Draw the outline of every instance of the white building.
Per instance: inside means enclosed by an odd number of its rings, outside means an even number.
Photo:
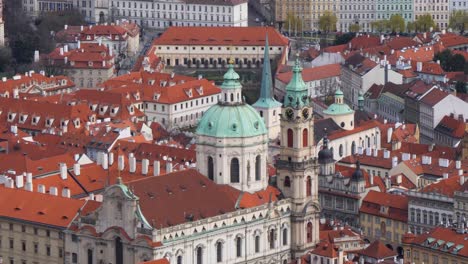
[[[467,11],[468,9],[468,1],[466,0],[450,0],[449,2],[449,6],[450,14],[454,11],[459,10],[463,10]]]
[[[286,52],[288,52],[288,39],[280,34],[277,30],[272,27],[235,27],[227,29],[222,27],[171,27],[153,42],[154,49],[150,49],[168,66],[175,66],[180,65],[190,67],[195,67],[214,68],[225,67],[230,60],[234,60],[235,67],[259,67],[263,63],[263,59],[266,36],[268,36],[269,44],[269,51],[270,61],[279,58]]]
[[[360,31],[371,31],[371,22],[376,20],[375,14],[376,14],[375,7],[376,9],[375,0],[366,0],[362,1],[356,0],[351,0],[347,1],[341,0],[339,3],[339,10],[337,15],[338,21],[337,30],[345,32],[349,31],[349,27],[354,24],[358,24],[360,27]]]
[[[415,0],[414,5],[415,10],[414,11],[416,21],[421,15],[431,14],[432,18],[440,30],[448,28],[449,18],[449,1],[429,0]]]
[[[214,0],[210,1],[190,0],[162,1],[163,0],[149,1],[140,0],[138,1],[114,0],[108,0],[110,3],[110,11],[109,15],[114,18],[125,18],[137,23],[145,27],[163,29],[172,26],[197,26],[220,27],[246,27],[248,20],[248,5],[246,0]]]

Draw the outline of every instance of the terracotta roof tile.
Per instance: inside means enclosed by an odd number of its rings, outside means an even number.
[[[450,116],[444,116],[437,126],[436,125],[435,131],[446,134],[452,137],[462,139],[465,135],[465,128],[466,124],[463,120],[459,120],[454,118]]]
[[[459,233],[455,230],[451,228],[437,227],[427,232],[416,236],[408,241],[406,241],[415,246],[426,248],[432,252],[438,251],[442,254],[447,254],[447,252],[461,257],[468,258],[468,248],[466,245],[466,234]]]
[[[438,103],[450,94],[446,92],[439,89],[432,89],[432,90],[423,97],[422,96],[421,102],[426,104],[431,107],[435,106]]]
[[[35,192],[31,192],[19,189],[13,189],[1,187],[0,196],[0,216],[10,218],[47,225],[62,229],[67,228],[72,222],[77,215],[81,208],[85,207],[86,201],[82,200],[77,200],[56,196]]]
[[[425,193],[435,193],[449,197],[453,197],[456,190],[457,191],[462,190],[462,186],[460,183],[460,177],[456,176],[452,176],[447,179],[443,179],[437,182],[428,185],[421,189],[420,192]]]
[[[393,194],[375,191],[371,189],[365,197],[359,210],[361,214],[364,213],[382,217],[391,219],[407,223],[408,213],[408,197],[404,195]]]
[[[328,65],[320,66],[311,68],[307,68],[302,71],[302,77],[305,82],[309,82],[334,77],[339,77],[341,74],[341,64],[330,64]],[[292,77],[292,71],[288,71],[288,72],[277,74],[275,78],[279,80],[284,83],[289,83]]]
[[[368,247],[362,250],[358,251],[358,254],[369,257],[375,259],[380,260],[392,257],[396,257],[398,254],[387,247],[386,248],[385,244],[378,240],[372,242]]]
[[[270,47],[275,46],[281,46],[283,47],[288,45],[288,39],[282,35],[273,27],[230,27],[228,31],[226,27],[171,27],[158,38],[153,41],[153,45],[207,45],[216,46],[220,45],[227,46],[265,46],[265,37],[268,33],[268,39]]]

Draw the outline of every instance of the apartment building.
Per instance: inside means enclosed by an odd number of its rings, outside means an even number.
[[[447,29],[448,27],[450,13],[449,12],[449,0],[414,0],[414,20],[417,20],[419,16],[423,15],[430,14],[436,25],[440,30]]]

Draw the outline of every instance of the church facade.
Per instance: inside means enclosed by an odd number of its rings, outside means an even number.
[[[267,126],[257,111],[246,103],[242,95],[242,86],[232,64],[224,76],[220,101],[205,113],[197,129],[197,169],[184,170],[127,183],[118,182],[105,190],[102,203],[92,210],[84,208],[66,235],[66,263],[102,263],[123,264],[165,258],[172,264],[192,263],[197,264],[222,263],[288,263],[314,248],[319,240],[319,225],[320,209],[318,191],[318,172],[319,164],[314,143],[313,111],[301,73],[302,69],[297,59],[293,72],[293,78],[287,88],[285,99],[279,111],[281,127],[279,132],[281,140],[280,159],[277,163],[278,175],[278,186],[268,185],[268,174],[266,170],[269,137]],[[119,161],[124,161],[126,157],[119,155]]]

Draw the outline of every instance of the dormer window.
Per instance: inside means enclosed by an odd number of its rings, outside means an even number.
[[[75,62],[74,61],[70,61],[70,65],[73,66],[75,65]]]
[[[47,118],[46,124],[47,126],[51,126],[53,124],[54,120],[53,118],[49,118],[48,120]]]
[[[113,107],[111,110],[111,114],[112,116],[116,114],[117,114],[117,113],[119,109],[119,107]]]
[[[139,92],[138,92],[134,94],[135,100],[140,100],[140,96]]]
[[[94,115],[92,116],[89,117],[90,122],[95,122],[95,116]]]
[[[40,117],[38,116],[34,116],[32,119],[32,123],[33,125],[37,125],[40,119]]]
[[[75,127],[79,127],[80,125],[80,121],[77,117],[77,119],[75,119],[74,123]]]
[[[101,114],[101,115],[106,113],[106,112],[108,108],[108,106],[101,106],[99,110],[99,114]]]
[[[91,105],[90,106],[90,110],[95,111],[96,111],[97,105],[98,104],[93,104]]]
[[[67,80],[64,79],[61,81],[62,85],[66,85],[67,84]]]
[[[62,120],[61,123],[61,127],[66,127],[68,124],[69,120]]]
[[[130,106],[129,109],[130,114],[133,114],[134,112],[134,107],[132,106]]]
[[[155,93],[154,96],[154,100],[157,101],[159,100],[160,96],[160,94],[159,93]]]
[[[196,90],[199,95],[203,95],[203,86],[199,86],[201,87],[196,88]]]
[[[91,61],[89,61],[88,64],[89,67],[92,67],[93,66],[93,62]]]
[[[91,36],[89,35],[87,35],[86,38],[87,40],[91,40]]]
[[[15,118],[16,117],[16,113],[9,113],[8,116],[8,122],[12,122]]]
[[[192,91],[192,89],[188,89],[190,90],[186,90],[186,93],[189,98],[191,98],[193,96]]]
[[[22,114],[24,115],[20,115],[20,120],[19,121],[20,123],[24,123],[27,119],[28,115]]]

